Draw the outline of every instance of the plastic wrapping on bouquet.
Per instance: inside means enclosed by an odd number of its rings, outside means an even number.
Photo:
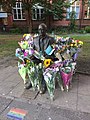
[[[30,80],[34,91],[36,90],[37,84],[37,79],[36,75],[37,75],[36,67],[34,66],[32,67],[29,69],[28,68],[28,72],[29,80]]]
[[[72,70],[68,71],[68,73],[65,71],[61,70],[60,72],[62,80],[63,80],[64,85],[67,89],[68,92],[68,88],[70,84],[71,79],[73,74],[72,75]],[[71,68],[70,67],[70,69],[71,69]]]
[[[54,96],[55,86],[55,75],[56,73],[51,72],[53,73],[49,73],[52,71],[49,72],[45,74],[44,73],[44,78],[46,82],[47,89],[50,96],[50,99],[53,100],[54,100]]]
[[[29,55],[30,55],[34,54],[34,50],[33,49],[29,49]]]
[[[73,55],[73,59],[75,62],[78,56],[78,53],[77,52]]]
[[[24,85],[27,81],[26,76],[27,72],[27,68],[23,66],[18,70],[18,71],[24,82]]]

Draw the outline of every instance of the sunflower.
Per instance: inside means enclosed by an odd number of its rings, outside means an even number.
[[[44,61],[44,65],[47,69],[48,65],[49,67],[50,65],[53,61],[50,59],[45,59]]]

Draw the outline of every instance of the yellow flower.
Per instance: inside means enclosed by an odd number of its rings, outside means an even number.
[[[27,49],[28,47],[28,41],[23,41],[20,45],[22,49]]]
[[[79,44],[83,45],[83,42],[81,41],[79,41]]]
[[[44,62],[44,66],[47,68],[53,61],[50,59],[45,59]]]
[[[75,48],[77,45],[78,44],[74,44]]]
[[[71,48],[73,45],[74,44],[70,44]]]
[[[24,34],[23,37],[26,37],[27,34]]]
[[[61,37],[57,35],[56,37],[58,38],[62,38]]]
[[[26,60],[26,63],[30,63],[30,60]]]
[[[77,41],[75,39],[74,43],[77,44]]]

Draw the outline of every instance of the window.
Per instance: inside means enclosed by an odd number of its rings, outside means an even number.
[[[84,19],[90,19],[90,5],[88,4],[85,5],[85,6]]]
[[[13,19],[16,20],[25,20],[25,14],[23,9],[22,8],[22,2],[16,2],[16,4],[13,8]]]
[[[32,9],[32,19],[35,20],[43,20],[44,18],[44,11],[43,7],[37,5],[37,7],[34,6]]]
[[[67,7],[67,11],[66,18],[69,19],[70,17],[70,12],[74,11],[75,13],[76,19],[79,19],[80,8],[79,1],[79,0],[75,2],[68,8]],[[68,0],[71,2],[72,4],[72,0]]]

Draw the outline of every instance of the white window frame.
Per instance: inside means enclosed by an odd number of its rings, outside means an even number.
[[[74,6],[75,10],[74,10],[76,14],[75,15],[76,15],[76,19],[79,19],[80,11],[80,5],[78,5],[76,4],[77,2],[76,0],[75,4],[76,5],[71,5],[68,9],[67,7],[67,11],[69,8],[69,12],[66,13],[66,19],[71,19],[69,18],[71,17],[67,18],[67,13],[68,15],[71,11],[72,13],[72,9]],[[77,14],[76,8],[77,9],[78,6],[79,8],[79,10]],[[73,1],[73,0],[69,0],[71,4]],[[78,13],[78,17],[77,17],[76,13],[77,15]]]
[[[13,20],[25,20],[23,17],[23,11],[22,13],[23,9],[22,6],[22,2],[17,2],[16,3],[15,7],[13,7]],[[17,18],[14,18],[14,10],[16,10],[16,14]],[[19,13],[18,12],[19,9],[21,14],[19,15],[21,15],[21,19],[18,18]],[[20,4],[20,7],[18,7],[18,3]]]
[[[87,8],[87,13],[86,18],[83,19],[90,19],[90,5],[88,3]]]
[[[90,19],[90,7],[88,5],[87,10],[87,14],[86,19]]]
[[[35,11],[35,13],[32,13],[32,20],[38,20],[44,20],[44,18],[42,19],[41,15],[42,16],[43,15],[41,14],[45,14],[44,13],[44,11],[43,12],[43,13],[40,12],[42,11],[40,10],[45,10],[44,9],[41,5],[40,7],[37,3],[37,5],[33,6],[32,10],[33,8]],[[37,13],[37,10],[39,10],[39,13]],[[33,15],[33,14],[35,14],[35,19]],[[39,15],[39,19],[38,19],[38,15]]]

